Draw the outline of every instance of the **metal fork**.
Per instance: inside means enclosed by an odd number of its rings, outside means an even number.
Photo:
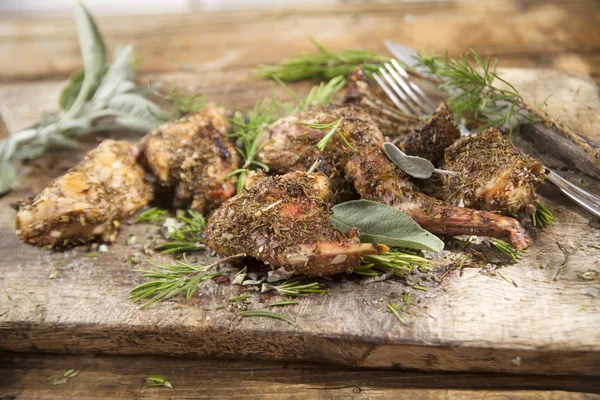
[[[378,73],[373,75],[374,79],[398,109],[402,112],[411,115],[425,115],[433,113],[436,107],[432,100],[428,97],[420,87],[410,79],[410,75],[396,60],[392,59],[389,63],[385,63],[379,68]],[[576,203],[594,215],[600,217],[600,197],[588,192],[572,183],[548,168],[545,169],[549,171],[546,181],[556,188]],[[459,124],[462,133],[470,131],[462,124]]]

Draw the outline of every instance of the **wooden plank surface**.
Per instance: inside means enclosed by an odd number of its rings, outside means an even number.
[[[392,39],[417,49],[428,49],[431,45],[438,53],[448,49],[452,56],[474,48],[484,56],[498,56],[505,67],[540,67],[589,72],[596,80],[600,79],[600,3],[593,0],[433,0],[375,4],[368,3],[252,11],[231,11],[202,14],[135,17],[105,17],[97,19],[111,50],[118,44],[134,43],[143,60],[141,71],[147,73],[186,71],[206,75],[223,70],[245,69],[260,63],[271,63],[313,48],[307,39],[312,36],[325,45],[335,49],[357,47],[383,52],[383,39]],[[64,78],[81,65],[73,18],[9,18],[0,16],[0,81],[8,82],[56,77]]]
[[[525,376],[467,373],[447,373],[435,374],[419,372],[361,369],[299,363],[202,360],[149,356],[94,356],[0,353],[0,372],[3,378],[0,387],[0,399],[114,399],[118,398],[155,399],[205,399],[209,398],[272,399],[448,399],[464,398],[475,399],[599,399],[600,381],[592,377],[529,375]],[[145,378],[150,375],[157,375],[169,380],[174,389],[146,387]],[[60,383],[64,372],[71,368],[78,372],[76,376]]]
[[[410,368],[429,370],[591,375],[600,372],[600,288],[598,279],[599,251],[590,247],[600,241],[597,221],[546,187],[541,190],[546,205],[557,215],[560,223],[536,235],[536,242],[521,263],[500,270],[517,283],[518,287],[474,269],[448,275],[440,284],[427,280],[428,292],[412,291],[416,304],[407,310],[408,326],[403,326],[383,310],[388,301],[398,301],[411,288],[398,280],[365,285],[345,275],[330,282],[331,295],[299,300],[300,305],[281,310],[299,323],[296,327],[267,319],[240,319],[234,306],[215,311],[240,289],[212,282],[190,302],[176,300],[142,311],[127,300],[128,291],[141,281],[126,260],[144,249],[124,244],[130,234],[145,238],[145,226],[129,225],[109,252],[96,259],[81,257],[87,248],[52,253],[21,245],[12,232],[13,212],[7,204],[40,189],[50,177],[70,167],[81,153],[53,154],[20,169],[24,182],[0,201],[0,349],[30,351],[189,355],[282,360],[307,360],[356,366]],[[458,53],[467,44],[510,62],[513,49],[518,49],[517,64],[561,66],[561,58],[574,52],[576,68],[594,73],[598,51],[598,2],[576,2],[442,2],[306,9],[293,14],[283,11],[141,18],[131,25],[121,18],[99,20],[111,46],[134,41],[143,60],[143,80],[160,81],[206,94],[209,98],[232,107],[247,107],[269,92],[269,83],[250,79],[251,66],[258,62],[272,62],[309,48],[308,33],[334,48],[353,46],[382,51],[380,38],[392,37],[417,47],[430,42]],[[11,131],[35,121],[42,111],[54,109],[63,78],[80,64],[72,21],[10,20],[0,23],[0,50],[12,56],[0,58],[0,113]],[[504,70],[505,76],[519,87],[528,101],[538,104],[551,92],[550,111],[584,134],[600,140],[598,90],[585,74],[538,70]],[[598,182],[565,171],[566,175],[599,194]],[[261,308],[266,296],[253,295],[251,308]],[[448,37],[431,28],[447,22]],[[483,31],[473,29],[482,21]],[[406,26],[398,23],[413,18]],[[158,256],[141,254],[141,259]],[[485,28],[495,23],[498,29]]]
[[[357,279],[341,276],[328,283],[331,295],[299,299],[299,305],[282,311],[298,323],[296,327],[271,319],[240,319],[234,306],[216,311],[217,306],[228,305],[227,299],[240,293],[239,287],[211,282],[191,301],[174,300],[143,311],[127,300],[128,291],[141,280],[126,260],[134,254],[141,259],[161,257],[141,253],[143,249],[125,244],[126,238],[134,233],[142,245],[147,239],[146,226],[129,224],[111,250],[99,258],[82,258],[85,248],[51,253],[20,244],[12,232],[12,211],[7,204],[38,189],[49,177],[42,172],[64,170],[82,155],[59,153],[28,165],[25,183],[0,200],[0,271],[0,348],[19,351],[88,352],[119,354],[169,354],[284,360],[305,360],[357,366],[405,368],[429,370],[565,374],[597,374],[600,369],[600,300],[598,275],[599,251],[590,246],[600,242],[600,232],[593,227],[596,221],[548,188],[541,190],[545,204],[559,217],[559,223],[537,234],[535,244],[519,264],[505,267],[500,271],[518,284],[517,288],[497,276],[488,276],[478,269],[466,270],[463,275],[452,273],[439,284],[432,281],[413,281],[429,286],[429,292],[414,291],[400,280],[364,285]],[[590,79],[571,74],[548,79],[541,70],[538,81],[532,80],[530,71],[503,71],[528,96],[535,95],[525,89],[529,86],[564,93],[575,88],[586,95],[583,108],[572,102],[562,102],[552,110],[580,116],[582,133],[598,135],[598,122],[589,123],[582,116],[596,117],[586,108],[600,109],[597,91],[589,89]],[[416,303],[405,314],[410,325],[404,326],[383,310],[388,301],[398,301],[410,290]],[[0,89],[3,112],[13,104],[10,115],[18,121],[21,104],[13,85]],[[267,296],[254,294],[250,308],[262,308]],[[578,181],[599,193],[598,182],[577,177]],[[36,104],[32,98],[28,108],[39,111],[46,103]],[[36,85],[29,85],[27,93],[36,92]],[[248,87],[258,88],[253,80]],[[440,265],[440,273],[449,263]],[[54,85],[54,96],[60,86]],[[5,96],[6,90],[16,95]]]

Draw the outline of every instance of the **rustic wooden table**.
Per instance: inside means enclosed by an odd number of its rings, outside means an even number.
[[[592,398],[600,392],[600,372],[597,298],[585,313],[545,325],[552,315],[536,315],[535,289],[543,299],[556,289],[549,285],[517,291],[521,301],[534,308],[521,310],[533,325],[520,331],[518,321],[499,334],[492,324],[477,316],[461,319],[450,334],[434,327],[449,323],[442,315],[400,333],[390,333],[390,342],[403,334],[415,343],[399,350],[395,346],[372,347],[341,341],[322,339],[322,346],[339,346],[320,355],[314,345],[298,343],[298,348],[273,348],[274,344],[291,347],[302,334],[281,330],[281,339],[266,336],[264,348],[255,332],[268,332],[269,326],[245,325],[246,358],[263,351],[272,359],[316,360],[375,367],[392,366],[388,352],[407,368],[457,370],[462,372],[415,372],[306,364],[296,361],[226,361],[134,355],[79,355],[41,354],[33,351],[73,352],[152,353],[153,346],[162,346],[158,354],[214,354],[220,349],[217,336],[172,331],[173,345],[162,343],[174,320],[185,320],[186,328],[197,326],[193,318],[202,318],[202,329],[216,329],[225,322],[219,316],[210,324],[206,313],[168,305],[142,317],[134,316],[135,308],[121,304],[134,275],[121,273],[122,263],[111,255],[104,263],[105,271],[93,271],[84,263],[56,266],[62,255],[45,256],[18,244],[10,232],[10,211],[2,210],[0,249],[2,253],[0,320],[0,372],[0,398],[167,398],[263,397],[288,398]],[[357,47],[384,53],[383,39],[390,38],[416,48],[428,48],[458,54],[474,47],[483,56],[499,57],[502,67],[551,68],[577,71],[591,75],[548,73],[544,79],[572,80],[577,96],[592,105],[564,118],[586,134],[597,133],[598,89],[589,83],[600,80],[600,4],[596,1],[449,1],[443,0],[389,4],[358,4],[251,12],[231,12],[199,15],[98,18],[98,23],[111,50],[118,44],[133,43],[141,59],[141,80],[161,81],[194,91],[230,106],[249,107],[269,84],[249,78],[252,67],[259,63],[272,63],[310,49],[309,36],[334,49]],[[43,110],[54,110],[61,83],[81,62],[72,18],[23,19],[0,17],[0,113],[10,131],[34,122]],[[578,255],[560,287],[567,297],[584,287],[576,275],[593,263],[590,252],[572,247]],[[76,308],[83,305],[98,313],[103,306],[111,310],[105,323],[118,324],[119,318],[136,323],[134,332],[94,329],[94,317]],[[459,346],[461,336],[460,323],[472,330],[483,324],[474,337],[488,332],[498,347],[486,353],[484,340],[474,339],[463,353],[454,353],[449,346]],[[101,301],[88,293],[103,273],[114,274],[115,291]],[[306,333],[314,322],[317,333],[340,326],[350,335],[353,331],[343,324],[342,309],[321,331],[305,306]],[[145,388],[144,377],[157,374],[172,380],[175,389]],[[580,212],[566,213],[567,230],[587,226],[590,217]],[[59,279],[48,282],[48,270],[40,265],[28,283],[22,270],[29,264],[48,263]],[[502,283],[493,282],[485,288],[496,301],[504,301]],[[476,307],[476,295],[444,299],[450,313],[452,300]],[[442,347],[421,354],[418,334]],[[65,370],[73,368],[81,372],[64,383],[55,384]],[[581,298],[570,298],[562,301],[571,316]],[[568,375],[550,376],[534,375],[538,370],[559,374],[563,366]],[[208,338],[216,342],[203,347],[188,341]],[[534,281],[546,279],[543,272],[526,276],[515,274]],[[554,310],[560,295],[553,293],[547,310]],[[447,290],[468,290],[464,280]],[[554,365],[552,355],[557,351],[564,366]],[[525,335],[523,344],[509,337],[512,333]],[[549,233],[546,243],[562,235],[560,230]],[[364,299],[355,298],[348,307],[363,306]],[[14,196],[32,192],[22,184]],[[69,330],[52,332],[60,327],[61,318]],[[548,256],[557,257],[562,253],[555,247]],[[51,298],[50,291],[63,294],[63,298]],[[148,334],[151,328],[162,329],[161,334]],[[522,367],[519,350],[527,352]],[[538,347],[531,349],[525,340],[534,341]],[[85,327],[75,324],[81,320],[89,321]],[[546,335],[535,330],[551,328]],[[560,327],[567,320],[574,326]],[[499,372],[482,375],[481,370]]]

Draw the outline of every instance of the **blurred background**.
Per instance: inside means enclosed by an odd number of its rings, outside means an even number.
[[[180,13],[200,11],[211,11],[245,9],[261,9],[275,7],[284,7],[292,5],[325,4],[331,4],[339,2],[334,0],[204,0],[90,0],[85,2],[95,15],[125,15],[167,13]],[[75,0],[2,0],[0,4],[0,13],[15,15],[60,15],[71,12]]]

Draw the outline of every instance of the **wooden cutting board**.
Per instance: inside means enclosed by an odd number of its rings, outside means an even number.
[[[142,310],[127,300],[129,289],[143,281],[126,260],[143,251],[143,245],[156,228],[143,225],[126,225],[116,244],[98,258],[86,258],[87,247],[58,252],[44,251],[21,244],[11,230],[14,213],[9,204],[40,189],[53,176],[76,162],[83,152],[52,154],[21,169],[25,181],[0,201],[0,349],[27,351],[186,355],[283,360],[304,360],[365,367],[384,367],[455,371],[490,371],[526,374],[597,374],[600,370],[600,251],[591,246],[600,242],[599,222],[548,187],[540,188],[543,203],[557,216],[559,222],[545,230],[535,232],[535,243],[520,262],[497,270],[516,283],[512,285],[498,275],[488,275],[478,268],[449,273],[441,282],[413,280],[430,288],[427,292],[416,291],[400,279],[368,284],[349,276],[337,277],[327,284],[331,294],[298,299],[298,305],[276,310],[298,322],[296,326],[266,318],[241,318],[227,300],[242,292],[239,286],[211,282],[189,301],[177,299]],[[600,135],[598,88],[587,75],[549,70],[503,70],[504,76],[518,87],[529,102],[538,104],[552,91],[548,111],[559,116],[573,128],[599,141]],[[0,87],[0,112],[12,130],[34,121],[42,111],[54,108],[61,83],[52,81],[36,84],[13,84]],[[217,101],[234,106],[250,106],[257,97],[270,93],[268,83],[250,80],[247,74],[217,76],[210,84],[188,73],[149,76],[149,79],[194,86]],[[408,325],[402,325],[384,309],[388,302],[400,302],[407,291],[412,293],[413,304],[403,313]],[[600,194],[599,183],[576,173],[564,172],[573,181]],[[281,298],[254,294],[248,309],[265,309],[264,303]],[[140,259],[173,260],[149,253]],[[138,245],[126,245],[126,238],[135,234]],[[439,265],[439,276],[451,261]],[[145,260],[137,267],[147,267]]]

